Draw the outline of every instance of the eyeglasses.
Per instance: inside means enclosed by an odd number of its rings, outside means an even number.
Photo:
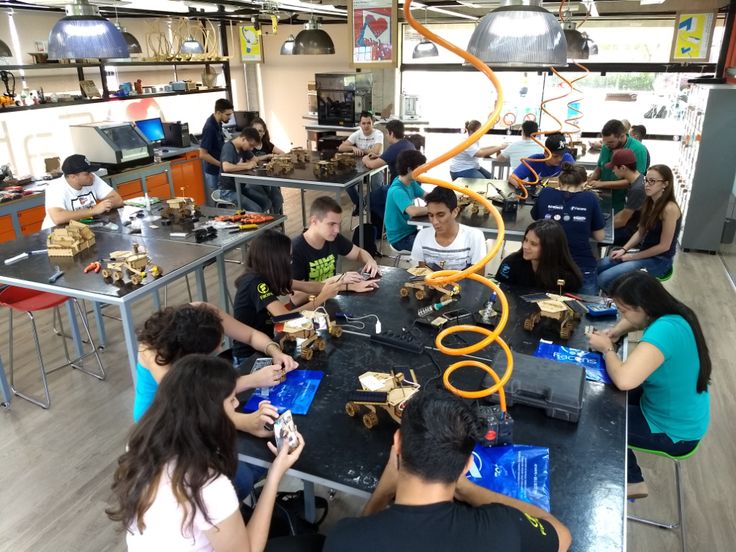
[[[644,183],[647,184],[653,184],[657,182],[665,182],[668,180],[664,179],[658,179],[644,178]]]

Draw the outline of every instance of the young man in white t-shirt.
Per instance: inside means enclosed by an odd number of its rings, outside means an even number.
[[[76,154],[65,158],[61,168],[63,173],[62,177],[51,182],[48,186],[45,193],[45,203],[46,215],[42,224],[42,229],[47,229],[57,225],[65,224],[73,220],[88,218],[108,212],[112,209],[122,207],[123,201],[119,194],[92,171],[96,170],[83,155]]]
[[[427,213],[432,226],[423,228],[418,234],[414,242],[411,255],[412,261],[438,265],[444,269],[453,270],[462,270],[482,259],[486,254],[486,242],[480,229],[468,227],[457,222],[457,217],[459,213],[455,192],[447,188],[437,187],[423,198],[427,204]]]
[[[367,111],[363,111],[360,115],[360,129],[351,134],[347,139],[340,144],[337,151],[353,153],[357,157],[362,157],[366,155],[373,154],[378,157],[383,151],[384,135],[380,130],[373,128],[373,117],[371,113]],[[357,210],[359,205],[358,186],[353,186],[346,191],[354,204],[354,208],[353,215],[358,215]],[[382,174],[376,174],[371,177],[371,190],[381,186],[383,183]]]

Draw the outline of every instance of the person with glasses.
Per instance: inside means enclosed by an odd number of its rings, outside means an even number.
[[[275,155],[283,155],[285,152],[274,145],[270,139],[270,134],[264,120],[259,117],[255,117],[252,121],[251,125],[258,133],[260,140],[252,147],[252,152],[256,157],[260,161],[268,160]]]
[[[682,218],[680,209],[674,197],[674,178],[671,169],[665,165],[654,165],[647,171],[644,185],[646,198],[642,208],[637,231],[631,237],[623,247],[614,249],[610,255],[598,264],[598,284],[604,291],[608,291],[615,280],[627,272],[644,269],[655,277],[663,276],[671,269]]]

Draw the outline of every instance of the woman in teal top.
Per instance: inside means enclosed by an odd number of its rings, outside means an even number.
[[[609,375],[619,389],[629,391],[628,422],[628,444],[646,449],[662,451],[677,456],[686,454],[694,449],[707,430],[710,415],[708,386],[711,374],[711,360],[701,327],[695,313],[668,293],[657,279],[643,271],[635,271],[626,274],[614,282],[611,291],[622,318],[611,331],[593,332],[589,337],[591,347],[603,353]],[[649,494],[634,453],[629,449],[627,494],[629,498],[640,498]],[[644,330],[640,343],[625,361],[620,360],[612,343],[627,332],[638,329]]]

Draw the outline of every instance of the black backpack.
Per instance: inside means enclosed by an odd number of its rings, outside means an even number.
[[[370,223],[362,223],[364,239],[363,248],[373,257],[380,257],[381,255],[377,247],[378,233],[377,227]],[[354,228],[352,239],[352,243],[359,246],[360,244],[359,236],[360,228],[360,224]]]

